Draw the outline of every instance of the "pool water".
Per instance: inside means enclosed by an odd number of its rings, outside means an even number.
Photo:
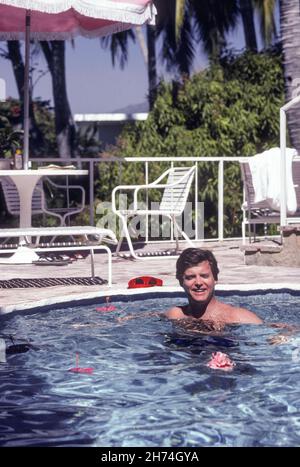
[[[96,310],[106,305],[100,303],[52,310],[2,316],[0,332],[8,347],[12,344],[8,336],[12,334],[17,345],[27,340],[34,346],[26,352],[7,354],[7,363],[0,363],[0,446],[163,446],[168,447],[223,446],[298,446],[300,442],[300,332],[295,332],[285,344],[271,345],[269,339],[283,332],[268,326],[270,322],[298,323],[300,315],[300,297],[292,293],[268,293],[259,295],[238,295],[221,297],[223,301],[251,309],[267,321],[263,326],[251,325],[230,326],[221,333],[209,335],[186,329],[182,325],[152,314],[153,311],[164,311],[173,305],[187,302],[183,296],[170,296],[144,299],[129,297],[124,302],[112,301],[116,309],[107,312]],[[227,353],[237,366],[230,372],[210,369],[206,365],[215,351]],[[79,366],[93,368],[93,374],[73,373],[67,370],[75,366],[76,353],[79,353]]]

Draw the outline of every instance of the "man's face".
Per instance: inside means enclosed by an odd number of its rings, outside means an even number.
[[[186,269],[183,275],[183,281],[182,285],[185,291],[189,297],[193,301],[202,304],[209,303],[213,295],[216,282],[213,276],[210,265],[208,261],[204,261],[196,265]]]

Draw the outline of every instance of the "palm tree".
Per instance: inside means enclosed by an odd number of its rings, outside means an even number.
[[[11,62],[16,83],[19,99],[21,106],[23,117],[24,111],[24,94],[25,72],[25,67],[22,56],[20,42],[17,40],[8,40],[7,43],[7,51],[1,53],[3,57],[10,60]],[[29,108],[30,130],[30,135],[34,142],[34,147],[41,147],[44,143],[44,138],[42,133],[39,128],[35,118],[34,110],[31,93],[30,92],[29,99]]]
[[[283,55],[284,76],[285,86],[285,97],[287,102],[289,101],[299,93],[300,77],[300,50],[299,46],[300,42],[300,17],[299,0],[280,0],[280,15],[281,35]],[[299,153],[300,151],[300,133],[299,129],[300,113],[300,106],[298,105],[291,108],[287,113],[287,118],[289,134],[292,146],[296,148]]]
[[[52,79],[54,104],[56,135],[59,157],[70,157],[74,155],[75,127],[67,95],[65,72],[65,45],[64,41],[40,41],[40,45],[44,53]],[[11,60],[20,101],[23,109],[24,103],[24,64],[19,41],[18,40],[7,41],[7,52],[4,56]],[[32,98],[30,94],[29,108],[30,124],[30,131],[31,139],[35,139],[35,147],[43,146],[43,136],[36,122],[33,107]]]
[[[65,68],[65,41],[40,41],[40,44],[46,59],[50,73],[51,73],[53,93],[55,118],[56,142],[57,140],[58,152],[60,157],[71,157],[75,155],[74,151],[75,137],[75,126],[69,103],[67,94]]]
[[[21,51],[20,42],[17,40],[7,41],[7,52],[4,56],[11,61],[12,66],[20,101],[23,102],[24,96],[24,78],[25,68]]]

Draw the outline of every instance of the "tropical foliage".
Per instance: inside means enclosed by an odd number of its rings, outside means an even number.
[[[223,58],[219,66],[213,66],[189,79],[171,83],[162,82],[159,87],[158,94],[154,107],[147,120],[127,127],[121,136],[116,147],[110,152],[116,156],[173,156],[225,156],[250,156],[267,148],[279,144],[279,109],[283,102],[284,87],[280,53],[274,50],[267,53],[258,54],[247,52],[237,57],[230,55]],[[226,219],[225,230],[228,235],[240,235],[241,195],[242,191],[238,164],[225,163],[225,207]],[[199,164],[199,177],[201,189],[201,200],[205,202],[206,236],[215,236],[217,224],[216,214],[217,204],[217,164]],[[138,183],[143,181],[143,173],[140,167],[132,165],[124,170],[122,180]],[[150,176],[153,180],[163,168],[156,163],[151,166]],[[113,185],[113,176],[110,172],[109,183]],[[101,182],[102,191],[105,185]]]

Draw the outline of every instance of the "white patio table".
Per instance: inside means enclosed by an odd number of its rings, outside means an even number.
[[[16,186],[20,197],[20,217],[19,228],[27,228],[31,227],[32,209],[32,197],[34,189],[38,181],[44,176],[69,176],[88,175],[88,170],[84,170],[57,168],[47,168],[43,169],[9,170],[10,169],[0,170],[0,176],[7,176],[12,179]],[[20,242],[20,246],[15,254],[11,257],[7,259],[10,263],[14,262],[21,263],[19,262],[29,263],[38,258],[36,254],[28,248],[24,247],[24,242],[21,238]],[[5,260],[1,260],[2,264]]]
[[[38,181],[44,176],[61,176],[88,175],[88,170],[66,169],[50,169],[40,169],[32,170],[34,169],[20,170],[0,170],[0,176],[7,176],[11,178],[17,187],[20,199],[20,218],[19,227],[24,228],[31,227],[32,207],[32,197],[34,189]]]

